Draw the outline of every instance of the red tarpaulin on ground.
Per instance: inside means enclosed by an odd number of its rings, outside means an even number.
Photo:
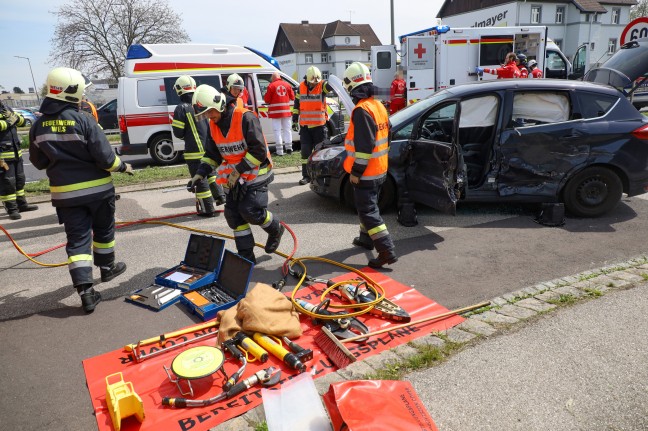
[[[106,400],[106,376],[119,372],[123,374],[124,382],[132,382],[135,392],[142,398],[146,419],[140,424],[134,416],[122,419],[121,430],[192,431],[207,430],[227,420],[240,415],[262,403],[260,386],[254,387],[234,398],[221,401],[210,406],[197,408],[175,408],[162,406],[162,397],[183,398],[175,384],[169,381],[163,366],[170,368],[174,358],[186,349],[202,345],[214,345],[217,337],[213,336],[137,363],[125,350],[120,349],[82,361],[99,430],[113,430],[112,423]],[[459,315],[441,320],[404,328],[372,337],[364,344],[348,343],[344,344],[359,360],[406,343],[430,333],[450,328],[464,321]],[[411,315],[412,321],[444,313],[447,309],[422,295],[413,288],[403,285],[385,275],[365,267],[365,272],[385,289],[386,297],[394,301]],[[303,335],[295,341],[301,346],[313,350],[315,356],[306,365],[315,378],[337,370],[325,354],[320,351],[312,338],[321,331],[318,326],[313,326],[309,318],[302,316],[301,321]],[[223,376],[218,372],[210,376],[192,381],[194,392],[192,399],[207,399],[222,393]],[[296,371],[287,367],[278,359],[271,356],[266,363],[253,362],[248,364],[242,379],[270,366],[280,367],[282,371],[282,381],[296,375]],[[298,297],[317,305],[324,285],[301,288]],[[398,324],[366,314],[359,317],[372,331]],[[236,361],[226,360],[224,368],[228,375],[237,370],[239,365]],[[357,278],[356,274],[348,273],[333,280],[339,281]],[[156,351],[156,347],[149,347],[144,353]],[[124,340],[125,344],[138,342],[135,340]],[[188,338],[195,337],[191,333]]]

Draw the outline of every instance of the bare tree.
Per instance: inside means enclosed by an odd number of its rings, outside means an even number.
[[[167,0],[72,0],[51,13],[57,16],[57,23],[54,35],[51,41],[52,45],[49,62],[57,66],[65,66],[77,69],[88,75],[117,79],[123,75],[124,62],[128,47],[133,44],[146,43],[180,43],[189,41],[189,36],[182,27],[182,20],[178,13],[169,7]]]
[[[643,17],[648,16],[648,0],[638,0],[636,5],[632,6],[630,12],[630,19],[633,20],[639,17]]]

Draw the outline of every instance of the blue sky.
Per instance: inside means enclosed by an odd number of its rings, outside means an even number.
[[[271,54],[279,23],[296,23],[306,20],[315,23],[328,23],[337,19],[371,25],[382,43],[389,44],[391,39],[390,0],[331,0],[304,2],[300,1],[281,1],[253,0],[234,2],[219,2],[212,0],[170,0],[169,5],[181,15],[184,27],[194,43],[226,43],[249,46]],[[5,4],[0,15],[0,31],[5,41],[0,52],[0,85],[10,92],[17,85],[24,91],[33,86],[29,66],[30,62],[37,88],[42,86],[50,69],[61,64],[47,64],[52,38],[57,18],[49,12],[70,0],[21,0]],[[393,0],[395,36],[435,26],[435,17],[444,0]],[[29,61],[15,56],[29,57]],[[253,9],[253,14],[245,15]]]

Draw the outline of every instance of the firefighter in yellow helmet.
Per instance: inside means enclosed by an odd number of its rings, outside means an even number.
[[[37,210],[39,206],[27,204],[24,188],[26,179],[25,177],[21,146],[21,141],[17,132],[17,127],[23,126],[25,122],[23,116],[17,113],[0,101],[0,200],[11,220],[16,220],[21,218],[21,212]]]
[[[307,161],[316,146],[325,140],[327,131],[326,124],[328,119],[327,110],[326,96],[334,91],[327,81],[322,79],[321,71],[316,66],[312,66],[307,69],[305,79],[300,83],[299,88],[295,95],[295,99],[293,109],[293,124],[299,124],[299,131],[301,151],[302,173],[302,178],[299,182],[300,186],[310,183],[311,179],[307,170]]]
[[[68,268],[73,284],[80,296],[83,310],[87,313],[92,312],[101,300],[101,294],[93,289],[93,263],[100,268],[102,282],[107,282],[126,271],[126,264],[119,262],[115,263],[115,193],[111,172],[121,172],[132,174],[132,167],[116,155],[99,125],[94,119],[79,110],[79,106],[85,86],[85,79],[79,71],[63,66],[50,71],[46,80],[47,94],[39,110],[43,113],[31,127],[29,135],[29,159],[37,169],[46,169],[50,184],[51,201],[56,210],[59,221],[64,225],[67,239]]]
[[[249,97],[249,93],[245,87],[245,84],[243,79],[238,73],[234,73],[229,75],[226,81],[226,85],[219,91],[222,93],[228,93],[233,99],[235,103],[239,106],[247,109],[251,109]]]
[[[350,181],[353,187],[355,205],[360,221],[360,235],[353,240],[352,244],[371,250],[375,247],[378,252],[378,256],[369,260],[368,265],[373,268],[379,268],[387,264],[394,264],[397,260],[392,239],[378,209],[378,193],[387,176],[389,144],[389,121],[387,112],[383,104],[374,99],[374,89],[369,69],[362,63],[354,62],[345,71],[343,81],[345,88],[356,105],[351,114],[351,120],[345,140],[346,158],[344,162],[344,170],[350,174]]]
[[[185,144],[184,160],[186,161],[191,178],[195,175],[205,151],[204,146],[209,130],[208,122],[203,118],[197,118],[192,104],[192,98],[196,88],[196,82],[191,76],[183,75],[175,80],[174,89],[181,100],[175,108],[172,124],[173,133],[176,138],[184,140]],[[222,187],[216,183],[215,175],[211,172],[206,178],[196,184],[195,193],[198,209],[198,215],[204,217],[212,217],[218,214],[213,203],[220,205],[225,204],[225,195]]]
[[[221,93],[209,85],[200,85],[195,91],[192,103],[197,114],[209,117],[210,137],[205,146],[205,155],[197,172],[187,186],[191,188],[215,167],[217,180],[226,190],[225,217],[229,227],[234,231],[235,243],[239,255],[255,263],[254,240],[251,225],[260,226],[268,235],[264,252],[271,253],[276,252],[285,229],[276,216],[268,210],[268,185],[273,181],[272,162],[259,120],[251,111],[237,105],[230,96]]]

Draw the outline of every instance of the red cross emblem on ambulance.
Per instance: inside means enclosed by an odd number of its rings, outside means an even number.
[[[417,48],[414,49],[414,53],[417,54],[418,58],[421,59],[422,57],[427,51],[420,42],[418,44]]]

